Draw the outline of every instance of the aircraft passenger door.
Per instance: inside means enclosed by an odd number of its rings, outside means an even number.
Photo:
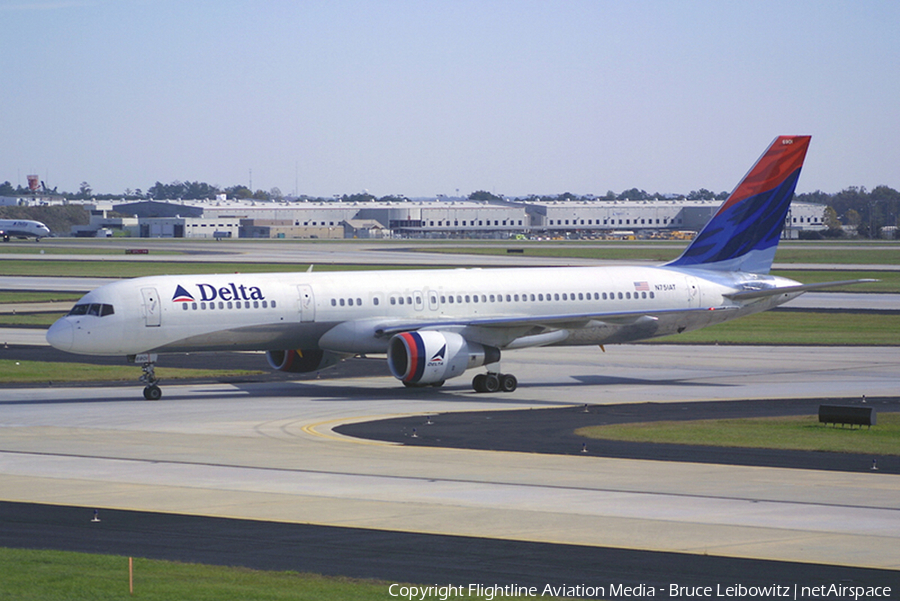
[[[315,305],[312,287],[309,285],[303,284],[298,286],[299,302],[300,322],[313,322],[315,319]]]
[[[686,276],[686,281],[688,296],[688,306],[692,308],[699,306],[699,295],[698,282],[696,278],[692,276]]]
[[[143,307],[146,327],[159,327],[161,324],[161,312],[159,298],[156,288],[142,288],[141,291],[143,299]]]

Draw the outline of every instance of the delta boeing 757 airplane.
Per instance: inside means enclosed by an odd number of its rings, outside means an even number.
[[[123,355],[143,364],[144,397],[151,401],[162,397],[154,367],[158,352],[265,350],[271,368],[289,372],[311,372],[358,354],[386,353],[390,372],[406,386],[437,386],[481,365],[487,369],[474,377],[473,386],[477,392],[515,391],[516,376],[500,371],[501,352],[530,347],[624,343],[689,331],[773,308],[811,289],[860,281],[803,285],[790,279],[768,275],[809,143],[810,136],[780,136],[770,146],[679,258],[658,267],[626,266],[479,269],[166,276],[143,277],[108,284],[88,293],[46,332],[52,347],[78,354]]]

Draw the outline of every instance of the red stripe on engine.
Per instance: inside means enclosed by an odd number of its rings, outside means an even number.
[[[400,335],[403,340],[408,352],[408,364],[406,373],[404,374],[403,381],[411,381],[413,377],[417,372],[418,364],[421,359],[417,350],[417,345],[413,336],[411,333],[406,332]]]

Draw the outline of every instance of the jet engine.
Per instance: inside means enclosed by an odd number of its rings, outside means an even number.
[[[398,334],[391,338],[388,349],[388,364],[392,375],[408,386],[441,385],[445,380],[462,375],[468,369],[499,361],[501,352],[497,348],[470,342],[457,333],[425,330]]]
[[[298,349],[296,350],[274,351],[267,351],[266,356],[270,367],[275,370],[293,373],[304,373],[327,368],[333,366],[344,357],[338,354],[318,349]]]

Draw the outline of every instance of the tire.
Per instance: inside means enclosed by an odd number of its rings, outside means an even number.
[[[503,392],[511,392],[517,389],[517,380],[515,376],[511,374],[505,374],[500,377],[500,387]]]
[[[146,386],[143,392],[144,398],[150,401],[156,401],[161,399],[162,393],[160,388],[156,385]]]
[[[485,392],[489,392],[491,393],[496,392],[500,390],[500,379],[497,374],[487,374],[485,378],[484,385]]]
[[[485,384],[486,374],[477,374],[473,379],[472,385],[474,390],[479,393],[486,392]]]

